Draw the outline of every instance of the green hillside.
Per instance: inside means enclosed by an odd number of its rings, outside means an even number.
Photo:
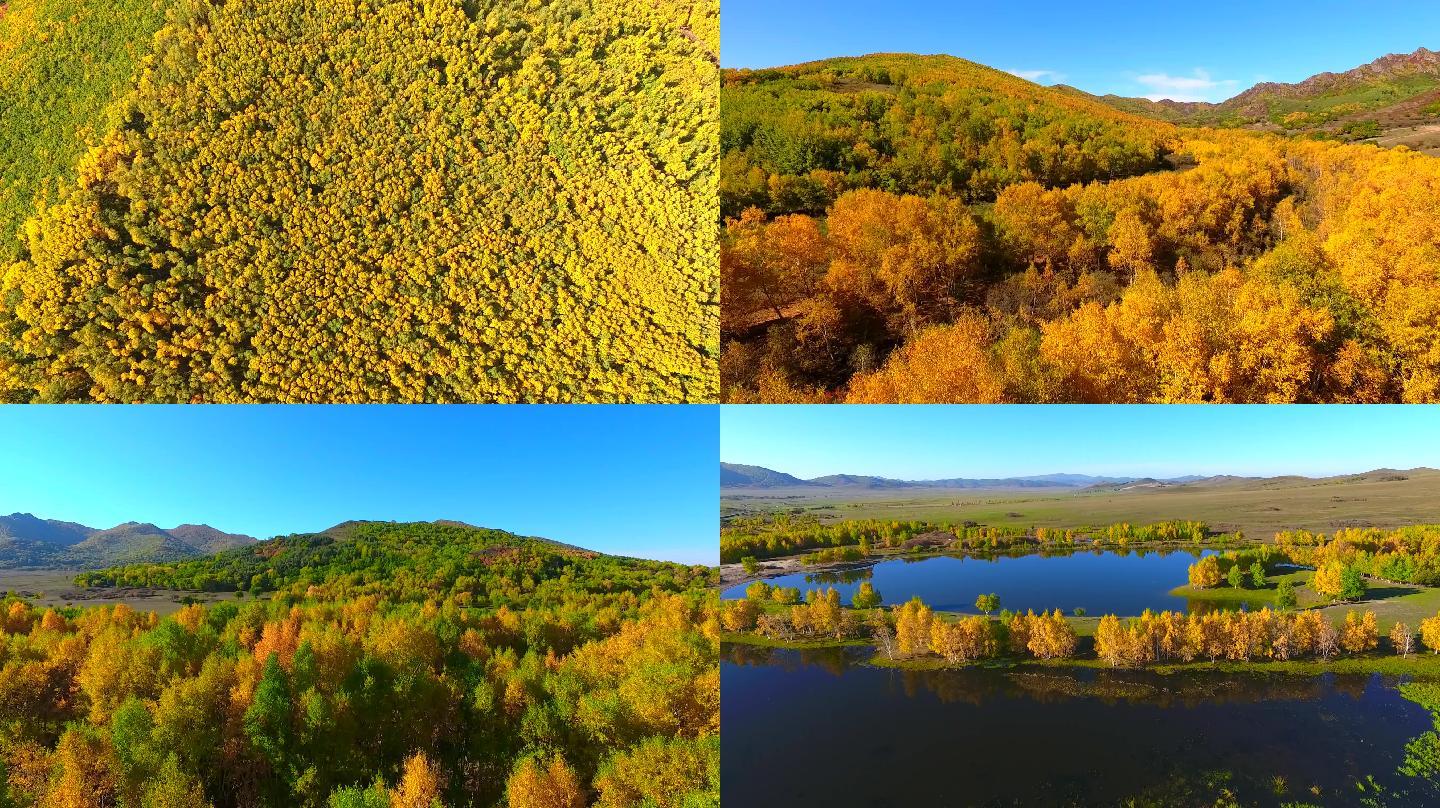
[[[1069,87],[1065,90],[1105,103],[1117,109],[1170,122],[1203,126],[1246,127],[1300,133],[1327,139],[1371,140],[1386,132],[1440,121],[1440,55],[1422,47],[1411,54],[1389,54],[1365,65],[1340,73],[1322,73],[1293,84],[1263,82],[1221,103],[1159,101],[1110,95],[1095,97]]]
[[[170,563],[130,565],[77,575],[76,583],[83,586],[118,586],[204,591],[290,592],[299,595],[333,598],[379,595],[395,602],[466,594],[473,605],[523,607],[537,602],[552,603],[579,592],[605,594],[659,590],[680,591],[708,579],[708,568],[608,556],[541,539],[454,523],[395,523],[349,522],[339,534],[299,534],[277,538],[203,558]]]
[[[1002,187],[1029,180],[1056,185],[1128,176],[1161,168],[1168,128],[1113,110],[1106,105],[1030,83],[1015,76],[955,57],[882,54],[827,60],[771,70],[725,70],[721,118],[721,198],[723,215],[733,216],[753,204],[769,213],[822,212],[844,189],[871,188],[924,195],[937,191],[974,201],[991,200]]]

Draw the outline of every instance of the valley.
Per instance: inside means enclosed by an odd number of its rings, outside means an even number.
[[[1402,471],[1386,470],[1327,478],[1212,478],[1164,483],[1158,481],[1033,489],[1005,488],[966,490],[927,488],[919,484],[904,488],[864,487],[769,487],[723,486],[721,492],[721,522],[783,513],[824,523],[850,519],[912,520],[957,524],[967,521],[1006,527],[1067,527],[1110,524],[1126,521],[1150,523],[1174,519],[1198,519],[1223,532],[1239,531],[1259,541],[1283,529],[1301,528],[1324,533],[1347,527],[1388,527],[1440,519],[1434,492],[1440,484],[1440,472],[1425,468]]]
[[[0,597],[7,595],[19,598],[42,608],[64,608],[123,605],[139,611],[151,611],[163,617],[173,614],[191,604],[212,604],[237,600],[237,593],[207,592],[157,589],[145,587],[78,587],[74,578],[84,570],[26,570],[0,569]]]

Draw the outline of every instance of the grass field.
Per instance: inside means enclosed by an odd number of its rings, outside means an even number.
[[[0,265],[14,259],[20,247],[18,236],[22,223],[36,212],[36,201],[54,202],[58,187],[74,177],[78,158],[118,123],[112,105],[135,84],[137,64],[149,50],[152,37],[164,21],[166,4],[158,0],[11,0],[0,20]]]
[[[162,616],[176,612],[184,606],[187,598],[203,603],[213,603],[237,599],[234,593],[202,593],[147,589],[129,589],[103,588],[81,589],[73,581],[76,570],[0,570],[0,596],[7,592],[19,596],[40,607],[87,606],[115,605],[122,603],[140,611],[153,611]]]
[[[1173,519],[1206,521],[1216,531],[1243,531],[1251,539],[1269,539],[1277,531],[1296,528],[1329,533],[1340,527],[1359,526],[1393,527],[1405,524],[1440,522],[1440,472],[1428,469],[1403,472],[1385,472],[1326,479],[1278,478],[1263,480],[1237,480],[1119,491],[1110,488],[1027,491],[966,491],[933,489],[875,491],[857,490],[777,489],[770,491],[722,489],[722,517],[769,512],[800,511],[827,521],[850,519],[923,520],[938,522],[976,521],[982,524],[1010,526],[1076,527],[1124,522],[1147,523]]]

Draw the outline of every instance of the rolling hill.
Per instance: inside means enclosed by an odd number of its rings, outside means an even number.
[[[405,523],[352,520],[320,533],[286,535],[200,558],[138,563],[81,573],[75,580],[81,586],[102,587],[113,586],[213,592],[254,592],[289,591],[309,597],[343,599],[378,594],[396,601],[432,599],[465,593],[475,604],[523,606],[557,602],[580,591],[595,593],[682,591],[693,579],[708,576],[706,568],[602,554],[539,537],[531,537],[449,521]]]
[[[805,479],[758,466],[725,463],[721,462],[721,487],[739,489],[815,488],[820,489],[1007,489],[1048,488],[1065,489],[1131,482],[1133,478],[1123,478],[1061,473],[1007,478],[953,478],[934,480],[901,480],[868,475],[837,474]],[[1169,483],[1194,481],[1197,477],[1186,477],[1165,481]]]
[[[849,519],[912,520],[956,524],[967,521],[992,526],[1065,528],[1126,522],[1138,524],[1177,520],[1202,520],[1218,531],[1239,530],[1254,538],[1265,539],[1282,530],[1302,529],[1327,533],[1350,527],[1394,528],[1409,524],[1440,524],[1440,469],[1378,469],[1363,473],[1314,478],[1294,475],[1263,477],[1224,475],[1168,481],[1142,479],[1081,487],[969,491],[921,487],[880,490],[820,487],[776,489],[721,488],[722,521],[783,513],[795,517],[812,516],[824,522]]]
[[[26,512],[0,516],[0,569],[92,569],[119,564],[173,561],[198,557],[255,543],[254,537],[225,533],[206,525],[184,525],[168,530],[146,523],[129,522],[104,530],[64,521],[42,519]]]

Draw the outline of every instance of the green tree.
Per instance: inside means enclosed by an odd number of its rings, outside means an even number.
[[[752,556],[748,556],[741,559],[742,566],[747,575],[755,575],[759,570],[759,562]]]
[[[204,797],[204,793],[199,782],[182,769],[176,756],[172,754],[167,757],[154,778],[150,781],[142,805],[146,808],[207,808],[211,805]]]
[[[1243,588],[1245,584],[1245,577],[1240,565],[1236,564],[1232,565],[1227,575],[1227,580],[1230,587],[1235,588]]]
[[[1287,610],[1294,609],[1297,604],[1297,597],[1293,583],[1288,579],[1282,579],[1277,585],[1275,599],[1276,606],[1283,610]]]
[[[866,581],[860,583],[852,599],[852,607],[859,609],[870,609],[878,607],[882,602],[882,595],[875,590],[871,582]]]
[[[1355,601],[1360,599],[1365,595],[1366,585],[1360,570],[1352,566],[1348,566],[1341,572],[1340,581],[1340,590],[1339,599],[1346,601]]]
[[[1000,598],[996,593],[980,594],[975,601],[976,608],[987,615],[996,610],[1000,607]]]
[[[292,739],[291,717],[293,708],[289,676],[281,665],[277,654],[271,653],[267,658],[251,704],[245,712],[243,722],[245,734],[252,746],[268,760],[276,774],[286,776]]]
[[[328,802],[328,808],[390,808],[391,802],[383,783],[378,782],[368,789],[357,786],[344,787],[332,793]]]
[[[1251,566],[1249,571],[1252,586],[1257,589],[1261,589],[1265,588],[1267,582],[1264,568],[1260,561],[1256,561]]]
[[[4,759],[0,756],[0,808],[15,808],[15,804],[10,795],[7,766]]]

